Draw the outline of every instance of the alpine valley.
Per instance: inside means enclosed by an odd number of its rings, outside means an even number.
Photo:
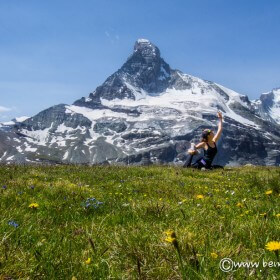
[[[247,97],[214,82],[201,79],[171,68],[163,59],[158,48],[147,39],[138,39],[135,44],[133,52],[119,70],[109,77],[88,96],[75,101],[72,105],[60,104],[47,109],[30,118],[23,118],[0,124],[0,163],[39,163],[108,164],[182,164],[186,158],[186,152],[192,142],[198,143],[202,130],[206,128],[217,130],[217,110],[222,111],[224,119],[222,136],[218,142],[218,153],[213,163],[223,165],[241,165],[245,164],[264,165],[280,165],[280,89],[274,89],[270,92],[261,94],[259,99],[251,101]]]

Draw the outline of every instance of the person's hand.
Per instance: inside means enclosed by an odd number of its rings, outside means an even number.
[[[197,154],[197,152],[198,151],[189,149],[188,152],[188,153],[192,155]]]
[[[222,117],[222,113],[220,111],[217,113],[217,117],[220,119],[224,118]]]

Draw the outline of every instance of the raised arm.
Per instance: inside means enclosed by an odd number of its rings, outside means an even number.
[[[221,135],[222,131],[222,120],[223,118],[221,112],[218,112],[217,115],[219,119],[218,130],[216,134],[213,138],[213,141],[216,142],[218,141]]]

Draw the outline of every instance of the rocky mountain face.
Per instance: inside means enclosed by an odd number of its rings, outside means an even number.
[[[263,119],[267,120],[274,123],[280,124],[280,88],[276,88],[269,92],[261,94],[260,98],[252,101],[252,106],[254,107],[256,114],[260,115]]]
[[[0,125],[0,163],[25,163],[44,162],[48,163],[113,164],[161,164],[165,163],[176,164],[182,164],[186,158],[186,152],[192,141],[197,143],[200,139],[201,131],[206,128],[217,129],[218,120],[216,116],[218,110],[222,111],[224,119],[222,136],[218,143],[218,153],[213,163],[224,165],[236,165],[248,163],[263,165],[280,165],[280,154],[279,150],[280,138],[280,113],[276,113],[279,106],[279,90],[274,90],[270,93],[261,95],[259,100],[250,101],[247,96],[239,94],[216,83],[200,79],[171,68],[161,57],[159,49],[146,39],[139,39],[135,44],[133,52],[120,69],[106,79],[104,83],[86,97],[77,100],[72,105],[62,104],[56,105],[45,110],[32,117],[6,125]]]

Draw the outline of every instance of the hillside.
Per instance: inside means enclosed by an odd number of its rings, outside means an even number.
[[[256,167],[235,168],[209,172],[203,172],[168,166],[137,167],[99,166],[88,167],[82,166],[12,166],[0,166],[1,219],[0,224],[0,279],[184,279],[184,275],[189,279],[243,279],[249,275],[255,279],[276,279],[279,275],[279,267],[240,268],[235,271],[224,272],[219,269],[219,263],[224,258],[230,258],[234,261],[277,261],[275,253],[266,249],[266,244],[271,241],[279,241],[280,209],[280,168]],[[173,230],[176,235],[176,243],[168,235],[167,230]],[[175,244],[178,244],[181,260],[179,261]]]

